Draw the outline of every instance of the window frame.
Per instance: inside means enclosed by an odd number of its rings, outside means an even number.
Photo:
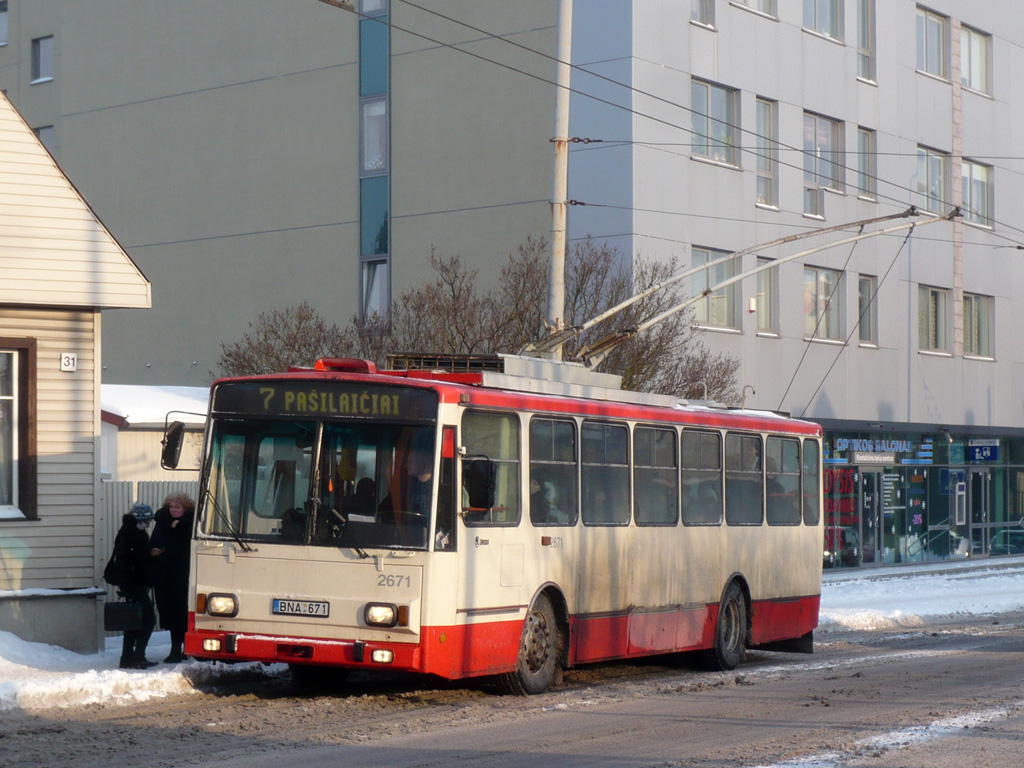
[[[758,206],[778,209],[779,200],[778,187],[778,102],[757,96],[755,104],[756,182],[756,202]],[[767,194],[762,194],[762,186],[766,187]]]
[[[579,459],[580,453],[578,424],[572,418],[543,414],[535,414],[530,418],[527,430],[529,437],[528,473],[531,486],[529,518],[533,527],[573,527],[578,523],[580,514],[579,491]],[[569,488],[573,495],[570,509],[560,510],[567,513],[567,519],[562,521],[553,519],[540,519],[533,508],[532,497],[532,486],[537,468],[555,468],[555,472],[563,482],[558,488],[552,488],[556,493],[555,499],[546,499],[549,503],[553,501],[558,502],[557,490]],[[552,444],[551,458],[537,458],[535,448],[534,425],[543,423],[556,424],[570,426],[572,439],[572,460],[557,457],[554,447],[555,433],[551,432]],[[541,481],[537,480],[539,486]]]
[[[590,419],[586,419],[580,424],[579,441],[580,492],[579,496],[582,524],[587,527],[615,527],[628,526],[632,519],[631,449],[630,430],[627,423]],[[602,453],[600,460],[588,459],[588,433],[600,429]],[[608,459],[609,440],[609,434],[615,432],[625,437],[622,446],[625,456]],[[602,503],[604,508],[600,509],[601,504],[589,504],[586,495],[598,489],[601,481],[608,481],[602,489],[605,493]],[[614,491],[625,485],[625,499],[612,499],[608,490]],[[596,512],[611,512],[611,518]],[[615,482],[616,475],[625,482]]]
[[[917,146],[918,166],[916,178],[916,194],[918,199],[919,207],[928,212],[940,214],[945,213],[941,208],[949,206],[949,182],[952,157],[948,154],[922,145]],[[934,198],[934,192],[937,181],[941,189],[940,197]],[[934,170],[937,163],[941,164],[939,171],[940,178],[936,178]],[[933,203],[939,204],[933,208]]]
[[[681,433],[680,464],[681,521],[685,527],[697,527],[720,526],[724,523],[724,482],[723,435],[720,431],[702,429],[684,428]],[[698,489],[696,496],[698,501],[702,491],[711,487],[706,484],[712,481],[716,487],[717,498],[711,500],[710,508],[717,506],[715,519],[708,519],[706,515],[695,516],[691,513],[696,507],[687,501],[686,487],[689,479],[693,479]],[[687,459],[692,450],[688,451],[688,442],[691,448],[697,448],[699,466],[688,466]],[[692,445],[692,440],[697,440],[696,446]]]
[[[992,36],[966,25],[961,25],[960,76],[962,86],[974,92],[989,96],[991,95],[991,50]],[[979,45],[982,49],[979,54],[974,52]],[[973,62],[977,62],[978,66],[973,66]],[[975,70],[981,69],[980,73]]]
[[[768,526],[785,527],[799,526],[802,521],[802,470],[801,445],[798,438],[775,435],[768,435],[764,440],[765,495],[765,520]],[[792,464],[786,461],[788,455],[787,448],[795,451]],[[787,486],[794,483],[796,488],[787,489]],[[789,497],[789,492],[795,495]]]
[[[715,29],[715,0],[691,0],[691,12],[690,19],[691,23],[710,29]]]
[[[38,519],[37,428],[37,341],[32,338],[0,337],[0,350],[12,354],[15,364],[14,382],[16,391],[11,394],[14,427],[12,431],[11,452],[13,456],[12,477],[12,496],[10,504],[0,505],[0,523],[8,520],[21,521]]]
[[[758,14],[774,19],[778,19],[777,0],[731,0],[732,4]],[[759,7],[763,5],[768,8]]]
[[[32,39],[31,48],[31,85],[53,81],[55,65],[55,44],[53,34]]]
[[[691,78],[691,126],[692,132],[691,157],[701,160],[736,168],[740,168],[740,103],[738,90],[698,78]],[[726,114],[720,117],[712,115],[716,94],[721,94],[726,100]],[[721,138],[715,138],[715,126],[720,128]],[[704,88],[703,96],[698,96],[697,88]]]
[[[875,83],[877,74],[875,53],[876,45],[876,23],[875,0],[857,0],[857,39],[858,61],[858,78],[867,82]]]
[[[844,275],[843,271],[809,265],[804,265],[804,302],[805,308],[803,340],[828,341],[843,341],[843,297]],[[826,278],[834,275],[835,283],[831,290],[827,291],[830,284]],[[808,290],[813,283],[813,291]]]
[[[701,327],[732,330],[740,330],[738,310],[739,296],[739,282],[718,289],[693,305],[694,323]],[[697,295],[713,285],[736,276],[741,270],[740,257],[733,257],[728,260],[694,274],[691,278],[691,287],[692,295]],[[724,257],[729,256],[730,252],[717,250],[698,246],[691,246],[691,267],[702,266]],[[720,323],[712,319],[720,314],[711,312],[717,304],[724,304],[723,314],[729,319],[726,323]],[[698,264],[698,254],[702,254],[706,260]]]
[[[950,41],[950,29],[949,18],[919,5],[916,9],[916,71],[949,81]],[[929,42],[931,38],[929,32],[937,24],[940,40]],[[940,47],[936,53],[933,49],[936,44]]]
[[[990,296],[965,292],[963,296],[963,352],[964,356],[988,359],[994,359],[994,312],[995,298]]]
[[[845,5],[844,0],[804,0],[803,7],[803,28],[823,37],[843,43],[845,32]],[[829,10],[828,14],[822,14],[823,7]]]
[[[757,273],[757,293],[755,301],[756,329],[757,334],[777,336],[779,332],[778,325],[778,308],[777,304],[778,288],[778,267],[772,267]],[[774,263],[775,260],[767,257],[757,256],[757,263],[758,267]]]
[[[9,15],[8,0],[0,0],[0,48],[9,44]]]
[[[961,185],[962,190],[961,211],[964,221],[981,226],[991,228],[992,224],[991,211],[994,197],[992,180],[993,166],[972,161],[964,157],[961,161]],[[984,178],[979,180],[976,176],[978,171],[983,171]],[[980,197],[981,207],[979,208],[975,200],[976,197]],[[980,184],[979,194],[975,195],[975,187]]]
[[[919,284],[918,299],[919,351],[933,353],[949,353],[950,289]]]
[[[822,473],[821,448],[819,440],[815,438],[804,438],[801,448],[801,484],[803,500],[803,523],[808,526],[817,526],[821,519],[821,512],[820,493]],[[808,443],[813,443],[813,449],[808,451]]]
[[[858,146],[857,187],[859,198],[873,202],[877,202],[877,132],[871,129],[858,126],[857,132]]]
[[[765,503],[764,442],[760,434],[729,431],[725,436],[725,524],[731,527],[757,527],[763,525],[765,520]],[[742,514],[747,508],[744,502],[756,500],[758,507],[758,515],[756,521],[751,513]],[[752,490],[744,483],[757,482],[757,493],[744,493],[749,499],[740,499],[742,489]],[[752,460],[748,457],[747,448],[757,445],[756,455]]]
[[[858,324],[859,343],[863,346],[878,346],[877,295],[877,288],[878,284],[876,276],[860,274],[858,278]]]

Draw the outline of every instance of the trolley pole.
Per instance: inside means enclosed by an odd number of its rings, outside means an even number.
[[[551,250],[548,277],[548,290],[546,319],[549,333],[556,333],[564,328],[565,297],[564,293],[566,241],[568,155],[571,58],[572,0],[559,0],[557,25],[556,82],[554,134],[555,157],[551,206],[552,222]],[[554,359],[561,359],[562,350],[560,345],[550,352]]]

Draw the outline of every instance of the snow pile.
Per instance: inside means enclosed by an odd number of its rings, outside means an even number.
[[[928,618],[963,615],[985,615],[1006,612],[1024,608],[1024,571],[1004,571],[949,572],[876,579],[863,577],[823,584],[819,623],[824,629],[834,624],[847,629],[869,630],[919,626]]]

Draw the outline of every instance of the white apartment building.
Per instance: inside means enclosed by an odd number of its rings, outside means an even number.
[[[695,310],[707,346],[739,357],[747,405],[819,420],[827,429],[827,562],[845,567],[1024,551],[1024,355],[1016,348],[1024,218],[1015,202],[1024,195],[1024,136],[1013,129],[1024,103],[1024,9],[1011,0],[574,0],[570,136],[569,176],[569,235],[609,242],[622,253],[698,266],[746,250],[692,279],[689,292],[809,249],[913,221],[926,225],[815,251],[717,291]],[[482,275],[493,274],[516,245],[549,230],[557,1],[356,0],[353,14],[320,2],[215,4],[192,0],[157,7],[123,0],[35,3],[0,2],[7,42],[0,50],[0,84],[153,283],[153,308],[143,319],[111,312],[104,324],[104,381],[129,384],[202,384],[208,380],[221,342],[238,338],[258,312],[309,300],[333,323],[382,306],[429,275],[428,251],[459,255]],[[840,226],[887,217],[886,223]]]

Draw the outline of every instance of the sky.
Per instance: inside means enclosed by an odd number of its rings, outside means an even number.
[[[43,711],[84,704],[127,705],[156,698],[195,692],[195,687],[241,675],[285,675],[286,665],[239,664],[235,665],[189,661],[174,665],[162,664],[145,671],[118,669],[121,646],[121,637],[108,638],[105,649],[98,654],[84,655],[46,644],[24,642],[11,633],[0,631],[0,712],[17,708],[29,711]],[[947,570],[935,573],[902,573],[888,576],[848,574],[837,577],[827,576],[823,585],[819,625],[826,635],[830,629],[878,630],[902,627],[912,628],[934,618],[994,614],[1024,608],[1024,561],[1013,568],[998,570]],[[153,662],[164,658],[171,649],[168,632],[156,632],[146,653]]]

